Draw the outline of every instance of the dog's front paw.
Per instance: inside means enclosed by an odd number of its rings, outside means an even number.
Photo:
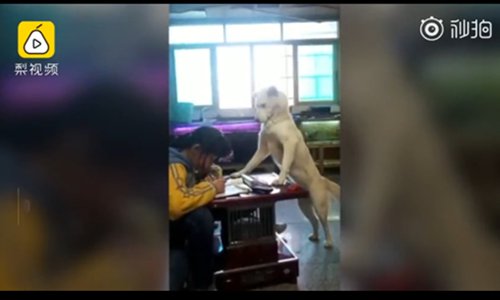
[[[286,180],[286,178],[281,178],[281,177],[279,178],[274,180],[272,183],[273,186],[283,186],[285,184]]]
[[[230,178],[240,178],[244,173],[241,171],[237,172],[235,172],[231,174],[230,173]]]

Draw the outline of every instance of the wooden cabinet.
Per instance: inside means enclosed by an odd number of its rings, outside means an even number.
[[[321,174],[324,174],[325,169],[330,168],[340,168],[340,141],[313,141],[311,142],[307,142],[307,145],[310,150],[313,157],[318,167]]]
[[[326,168],[340,168],[340,120],[324,119],[326,120],[315,120],[299,121],[298,126],[304,136],[307,145],[321,173],[324,174]]]

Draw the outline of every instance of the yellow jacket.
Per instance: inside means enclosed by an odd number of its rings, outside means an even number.
[[[188,183],[190,180],[189,176],[193,176],[193,174],[189,174],[185,166],[181,163],[171,163],[169,166],[169,218],[173,221],[178,219],[197,208],[205,205],[211,202],[216,197],[216,188],[210,181],[202,181],[199,183],[192,186]]]

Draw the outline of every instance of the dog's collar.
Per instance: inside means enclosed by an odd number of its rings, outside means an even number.
[[[269,116],[268,117],[265,121],[264,124],[265,127],[269,127],[278,123],[280,123],[280,122],[288,117],[290,117],[290,115],[286,114],[277,114],[275,118],[273,118],[274,114],[273,114]]]

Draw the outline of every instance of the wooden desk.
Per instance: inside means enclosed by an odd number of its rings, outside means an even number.
[[[283,239],[274,232],[275,219],[275,202],[280,201],[308,197],[308,192],[303,190],[289,191],[288,187],[276,188],[269,194],[249,194],[214,200],[213,205],[215,219],[221,223],[221,237],[223,248],[217,259],[217,270],[215,274],[216,286],[218,290],[241,290],[266,285],[287,282],[295,283],[299,272],[297,257]],[[265,174],[255,174],[251,175],[266,182],[271,181],[276,174],[269,173]]]

